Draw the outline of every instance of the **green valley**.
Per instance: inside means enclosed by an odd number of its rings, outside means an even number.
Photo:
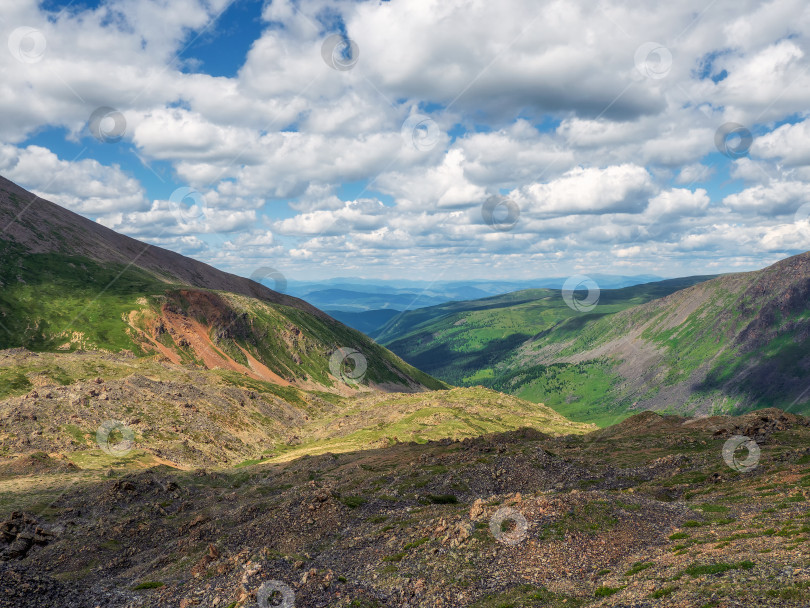
[[[382,342],[406,360],[447,382],[463,385],[480,384],[550,406],[572,419],[607,425],[641,409],[700,414],[740,412],[768,406],[806,413],[810,407],[805,377],[810,361],[806,355],[810,326],[806,305],[810,287],[810,256],[801,253],[760,271],[712,277],[691,277],[601,292],[598,306],[586,312],[576,312],[565,304],[558,290],[532,290],[468,302],[458,302],[405,313],[379,335]]]

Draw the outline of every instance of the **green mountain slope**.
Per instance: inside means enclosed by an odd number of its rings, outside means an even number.
[[[810,368],[810,254],[802,254],[782,261],[761,271],[660,282],[619,290],[603,291],[597,307],[589,312],[577,313],[565,306],[559,292],[543,290],[510,294],[506,297],[451,304],[407,313],[386,333],[384,343],[407,360],[439,378],[459,384],[480,384],[536,402],[542,402],[571,419],[609,425],[637,410],[650,409],[701,414],[745,411],[770,406],[798,412],[810,412],[810,382],[806,379]],[[407,325],[410,313],[416,326],[398,336],[397,331]]]
[[[0,188],[0,286],[0,348],[22,347],[36,351],[100,350],[113,352],[128,351],[137,356],[151,356],[192,367],[229,369],[257,379],[309,388],[345,391],[364,385],[394,391],[436,389],[446,386],[409,365],[362,334],[347,327],[303,301],[274,292],[250,280],[231,275],[185,257],[127,238],[29,193],[3,179]],[[362,353],[366,370],[350,382],[353,358],[330,370],[330,357],[340,348]]]
[[[451,303],[405,312],[397,317],[377,336],[377,340],[416,366],[445,381],[461,385],[486,384],[493,381],[498,374],[497,368],[514,355],[522,344],[536,335],[553,330],[564,322],[574,325],[583,321],[583,317],[600,318],[668,294],[711,277],[686,277],[601,292],[598,307],[586,316],[569,308],[562,299],[559,290],[545,289],[525,290],[478,300]]]
[[[742,411],[771,406],[802,413],[810,410],[810,384],[807,379],[810,366],[810,254],[806,253],[783,260],[760,271],[726,275],[606,318],[585,318],[560,324],[551,332],[528,341],[502,369],[494,387],[541,400],[548,395],[552,376],[567,376],[566,390],[577,397],[595,376],[602,375],[608,396],[584,398],[596,404],[598,399],[639,409],[675,410],[702,413]]]

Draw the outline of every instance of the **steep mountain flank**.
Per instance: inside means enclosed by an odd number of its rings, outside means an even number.
[[[127,351],[138,356],[150,356],[195,368],[227,368],[258,380],[343,392],[371,388],[412,391],[445,388],[444,384],[412,367],[364,335],[349,328],[301,300],[278,293],[248,279],[226,273],[184,256],[125,237],[2,180],[0,184],[0,337],[0,348],[22,347],[35,351],[71,352],[76,350]],[[354,378],[352,371],[357,364],[363,367]],[[340,355],[358,353],[354,358]]]
[[[760,271],[725,275],[602,319],[591,315],[559,324],[554,330],[524,343],[517,356],[505,366],[498,387],[522,387],[516,392],[524,396],[528,389],[527,374],[547,375],[550,365],[560,370],[573,364],[594,369],[600,366],[611,378],[612,399],[638,409],[666,409],[708,412],[771,406],[806,412],[810,403],[810,341],[810,254],[805,253],[781,261]]]
[[[648,409],[703,414],[740,411],[773,406],[792,411],[810,412],[810,254],[806,253],[783,260],[760,271],[730,274],[717,277],[687,277],[614,290],[602,290],[597,306],[579,313],[566,305],[559,290],[529,290],[468,302],[456,302],[407,312],[395,317],[379,335],[380,341],[408,361],[440,379],[462,385],[480,384],[549,406],[571,419],[610,425],[638,410]]]
[[[274,291],[249,279],[221,271],[211,266],[174,252],[127,237],[49,201],[43,199],[0,176],[0,239],[19,244],[23,252],[43,254],[47,253],[86,258],[102,263],[123,264],[148,271],[163,282],[224,291],[262,299],[274,303],[296,307],[311,313],[323,315],[321,311],[301,300]]]
[[[377,334],[376,339],[406,360],[434,376],[455,384],[470,385],[489,382],[497,376],[497,368],[512,357],[522,344],[534,336],[546,333],[565,322],[573,324],[580,322],[584,315],[567,306],[557,289],[529,289],[471,301],[454,302],[404,312],[392,318]],[[601,290],[599,305],[590,315],[599,317],[612,314],[706,280],[712,277],[696,276],[661,281],[617,289]]]

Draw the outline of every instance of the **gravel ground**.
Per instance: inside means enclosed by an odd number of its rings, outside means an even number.
[[[178,472],[167,467],[109,474],[77,486],[60,487],[81,471],[31,477],[64,492],[48,505],[24,498],[42,488],[19,489],[18,501],[27,508],[0,511],[0,606],[216,607],[294,605],[298,607],[679,606],[810,606],[810,512],[806,498],[810,482],[807,421],[796,417],[780,422],[772,410],[752,433],[759,437],[761,453],[757,468],[741,474],[722,461],[723,436],[716,423],[733,430],[752,421],[744,418],[678,426],[680,433],[670,432],[673,420],[645,415],[629,419],[613,432],[555,439],[530,430],[459,441],[402,444],[357,453],[308,457],[282,464],[260,464],[239,469]]]

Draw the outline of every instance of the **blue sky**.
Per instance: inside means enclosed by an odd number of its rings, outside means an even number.
[[[129,0],[116,2],[17,2],[0,23],[8,48],[0,60],[7,81],[0,104],[0,173],[41,195],[112,228],[247,276],[258,267],[273,266],[297,281],[340,276],[415,279],[512,279],[594,273],[677,275],[755,269],[809,248],[807,182],[810,178],[808,42],[810,9],[799,1],[653,3],[642,8],[626,3],[506,1],[498,6],[469,0],[392,2]],[[716,134],[724,130],[751,135],[745,150],[719,149]],[[492,199],[517,221],[491,226],[484,208]],[[101,106],[112,110],[92,134],[90,116]],[[193,198],[177,199],[182,187],[196,192]]]

